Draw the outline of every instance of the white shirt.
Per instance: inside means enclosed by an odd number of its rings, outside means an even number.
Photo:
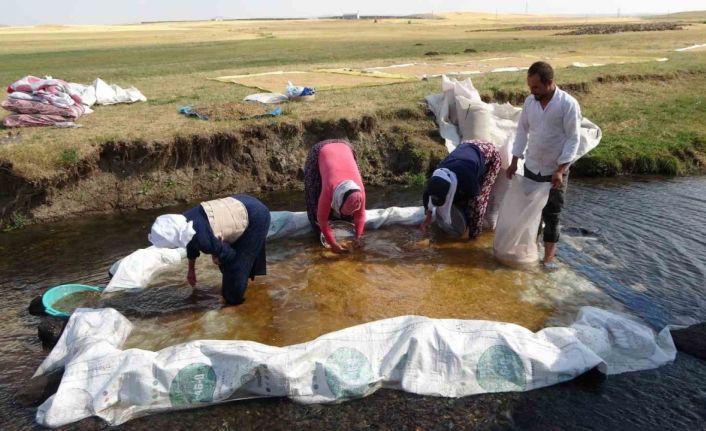
[[[582,117],[579,104],[574,98],[564,91],[556,87],[555,93],[544,109],[541,104],[533,95],[528,96],[525,101],[518,125],[512,152],[513,156],[525,159],[525,168],[538,175],[552,175],[560,165],[573,162],[576,157],[580,141],[580,128]]]

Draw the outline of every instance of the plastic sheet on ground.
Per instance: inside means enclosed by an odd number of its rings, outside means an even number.
[[[277,71],[244,75],[226,76],[211,78],[219,82],[233,83],[262,90],[266,92],[281,92],[287,85],[289,81],[297,82],[315,88],[319,91],[348,88],[384,85],[403,82],[407,79],[396,77],[390,77],[383,74],[367,74],[334,72],[330,70],[314,70],[310,71]]]
[[[579,62],[575,62],[570,65],[573,67],[581,68],[594,67],[604,66],[606,64],[600,63],[589,63]]]
[[[513,66],[509,67],[502,67],[496,68],[491,71],[492,73],[511,72],[515,72],[519,71],[526,70],[529,68],[527,67],[518,67]]]
[[[680,52],[696,50],[706,50],[706,44],[696,44],[694,45],[693,45],[677,49],[675,49],[675,51]]]
[[[286,95],[278,93],[257,93],[246,96],[242,101],[250,101],[257,102],[265,104],[275,104],[282,103],[288,101],[288,97]]]
[[[466,76],[470,75],[515,72],[527,70],[527,66],[537,61],[548,61],[556,68],[560,68],[579,65],[590,66],[658,61],[668,60],[651,57],[625,56],[577,55],[546,56],[526,55],[513,56],[446,62],[433,61],[414,63],[396,64],[385,66],[368,67],[360,70],[367,73],[386,73],[391,72],[403,78],[426,78],[444,76]]]
[[[149,247],[134,252],[113,264],[109,271],[112,277],[104,292],[112,292],[144,288],[148,286],[151,279],[157,274],[177,265],[186,255],[185,249],[173,249]],[[366,229],[378,229],[384,226],[397,225],[419,225],[423,221],[424,215],[423,207],[392,207],[384,209],[366,210]],[[306,212],[271,211],[271,220],[267,238],[270,240],[279,238],[300,236],[311,232],[311,227]]]
[[[38,408],[36,419],[41,426],[58,427],[95,415],[114,426],[150,413],[198,407],[233,400],[261,397],[288,397],[298,403],[334,403],[367,396],[381,388],[395,389],[428,396],[459,397],[484,393],[531,390],[570,380],[595,367],[608,374],[651,369],[674,361],[676,350],[668,329],[656,334],[648,327],[618,314],[590,307],[583,307],[571,327],[550,327],[535,333],[515,324],[473,320],[430,319],[418,316],[405,316],[367,323],[324,335],[310,342],[284,347],[275,347],[247,341],[192,341],[155,352],[138,349],[121,350],[132,325],[114,309],[77,309],[71,317],[59,342],[37,371],[41,374],[65,367],[58,391]]]

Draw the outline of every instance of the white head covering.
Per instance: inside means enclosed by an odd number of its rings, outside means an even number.
[[[361,191],[360,187],[352,180],[346,180],[337,185],[334,191],[331,207],[336,213],[340,212],[341,207],[343,204],[343,199],[347,192],[351,190]]]
[[[446,168],[435,169],[432,176],[441,178],[450,184],[444,204],[436,209],[436,213],[447,225],[452,225],[451,208],[453,203],[453,199],[457,188],[457,178],[454,172]],[[434,207],[431,201],[431,196],[428,203],[429,207]]]
[[[155,247],[162,248],[185,248],[188,243],[196,233],[193,227],[193,222],[187,220],[183,215],[177,214],[166,214],[158,217],[153,224],[148,239]]]

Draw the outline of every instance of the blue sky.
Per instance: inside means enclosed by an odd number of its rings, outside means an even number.
[[[0,17],[0,24],[12,25],[59,24],[95,24],[128,23],[157,20],[192,20],[217,18],[290,17],[313,17],[346,13],[358,11],[362,14],[406,14],[453,11],[524,12],[526,5],[529,13],[570,14],[582,15],[591,14],[616,14],[619,9],[622,14],[661,14],[672,12],[706,9],[706,2],[702,0],[593,0],[589,1],[547,0],[469,0],[465,1],[455,0],[366,0],[342,2],[318,0],[295,1],[263,0],[240,1],[212,0],[122,0],[118,1],[92,0],[64,0],[60,2],[45,0],[2,0],[3,13]]]

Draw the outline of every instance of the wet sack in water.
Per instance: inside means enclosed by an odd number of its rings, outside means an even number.
[[[526,265],[538,262],[537,235],[542,211],[548,200],[551,187],[551,183],[536,182],[522,176],[515,175],[503,199],[500,209],[493,246],[495,257],[503,263],[511,265]]]

